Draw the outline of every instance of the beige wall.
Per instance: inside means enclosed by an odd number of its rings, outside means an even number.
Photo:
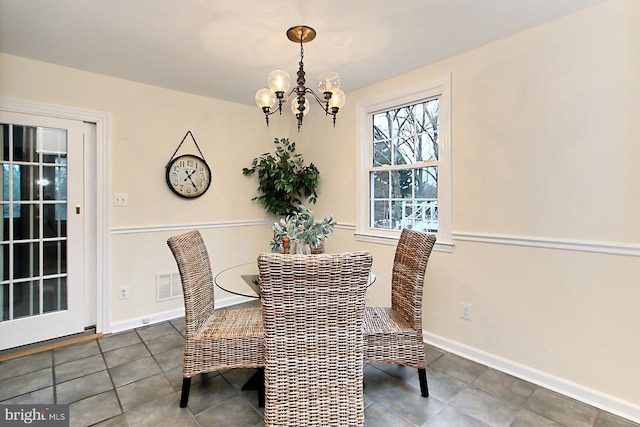
[[[155,304],[155,273],[175,268],[164,241],[178,225],[207,224],[205,235],[216,268],[250,260],[266,247],[270,227],[258,223],[269,218],[250,201],[256,185],[239,171],[255,156],[269,149],[273,137],[290,135],[306,158],[321,170],[320,202],[314,209],[319,217],[332,212],[341,225],[327,244],[328,251],[370,248],[378,281],[370,290],[369,304],[388,303],[388,282],[394,247],[356,242],[352,234],[355,217],[356,138],[355,105],[374,96],[448,74],[452,76],[453,213],[454,251],[433,253],[427,276],[424,324],[428,336],[503,361],[584,389],[604,394],[610,402],[621,402],[627,413],[640,419],[640,364],[640,321],[636,313],[640,294],[637,277],[640,270],[640,199],[638,194],[640,147],[640,131],[635,123],[640,115],[640,28],[640,4],[634,0],[612,0],[601,5],[363,89],[351,93],[334,129],[327,118],[313,111],[300,133],[287,123],[288,117],[274,117],[268,130],[257,107],[245,106],[161,89],[0,54],[0,95],[111,112],[111,191],[129,193],[129,208],[112,208],[112,322],[123,322],[179,308],[180,302]],[[212,190],[197,201],[186,201],[175,198],[164,185],[164,165],[187,130],[192,130],[213,170]],[[472,303],[473,321],[463,321],[458,315],[460,302]],[[116,298],[116,288],[123,284],[132,286],[132,298],[123,302]],[[228,228],[223,225],[237,221],[257,222],[254,226]],[[608,253],[628,246],[631,255]],[[134,234],[133,227],[150,228]]]
[[[331,176],[323,181],[323,196],[316,209],[337,211],[339,217],[355,223],[355,105],[377,95],[450,74],[452,79],[453,227],[455,246],[453,253],[433,253],[428,270],[424,310],[424,330],[435,336],[517,364],[632,402],[636,417],[640,417],[640,350],[638,305],[640,301],[640,199],[638,195],[640,147],[640,103],[640,3],[633,0],[615,0],[349,94],[337,128],[314,139],[314,159],[322,171],[331,167]],[[391,252],[374,246],[375,267],[379,277],[387,275]],[[472,322],[459,319],[460,302],[472,303]],[[379,285],[368,298],[377,302],[386,299],[388,290]],[[607,254],[628,247],[632,255]]]
[[[258,108],[182,93],[12,56],[0,54],[0,96],[107,112],[110,116],[109,142],[110,164],[109,172],[111,221],[107,226],[111,229],[111,325],[128,325],[156,314],[181,309],[182,300],[156,303],[156,273],[178,270],[166,244],[166,237],[183,231],[182,227],[200,227],[210,248],[215,272],[234,263],[255,259],[256,252],[267,250],[269,228],[264,221],[271,220],[257,204],[250,202],[258,182],[242,175],[242,167],[249,166],[253,157],[270,149],[274,138],[287,129],[284,124],[272,123],[268,129]],[[171,193],[165,182],[165,166],[187,131],[191,130],[212,170],[212,184],[206,195],[194,200],[181,199]],[[112,207],[112,195],[116,192],[128,193],[128,207]],[[118,286],[129,286],[131,297],[126,300],[118,300],[117,293]],[[197,150],[191,139],[187,138],[177,155]],[[246,222],[257,225],[243,227],[233,226]]]

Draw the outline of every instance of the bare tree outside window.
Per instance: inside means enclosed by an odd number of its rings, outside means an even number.
[[[370,176],[370,227],[380,229],[397,230],[408,228],[432,232],[438,232],[438,132],[439,98],[436,97],[413,104],[392,109],[373,114],[373,152]]]

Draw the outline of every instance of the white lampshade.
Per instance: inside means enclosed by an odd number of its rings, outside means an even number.
[[[291,110],[294,115],[299,113],[298,106],[298,98],[296,97],[292,99],[291,104]],[[309,100],[305,97],[305,99],[303,115],[305,115],[309,112],[310,106]]]
[[[333,90],[333,94],[329,102],[329,108],[335,107],[340,108],[342,108],[346,101],[346,96],[345,94],[342,90],[338,89],[334,91]]]
[[[333,92],[340,88],[340,79],[339,75],[335,72],[325,72],[321,74],[320,73],[318,87],[319,91],[323,93],[326,92]]]
[[[291,81],[289,73],[283,70],[273,70],[268,76],[268,85],[270,89],[274,92],[287,92],[290,86],[290,81]]]
[[[257,106],[261,108],[268,107],[271,109],[276,103],[276,97],[273,91],[272,91],[267,88],[263,88],[256,92],[255,99]]]

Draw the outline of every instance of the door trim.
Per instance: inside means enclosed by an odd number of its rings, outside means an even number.
[[[111,266],[110,251],[111,247],[110,224],[110,205],[109,201],[110,185],[108,174],[110,164],[109,151],[109,133],[110,113],[31,101],[0,97],[0,109],[5,111],[82,121],[95,124],[96,130],[96,157],[95,161],[96,187],[85,191],[95,191],[96,199],[96,231],[95,242],[86,242],[95,245],[96,263],[96,310],[96,333],[109,333],[111,317],[111,287],[110,274]]]

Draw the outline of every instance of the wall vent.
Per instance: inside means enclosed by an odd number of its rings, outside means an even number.
[[[170,272],[168,273],[157,273],[157,302],[165,301],[182,297],[182,287],[179,272]]]

